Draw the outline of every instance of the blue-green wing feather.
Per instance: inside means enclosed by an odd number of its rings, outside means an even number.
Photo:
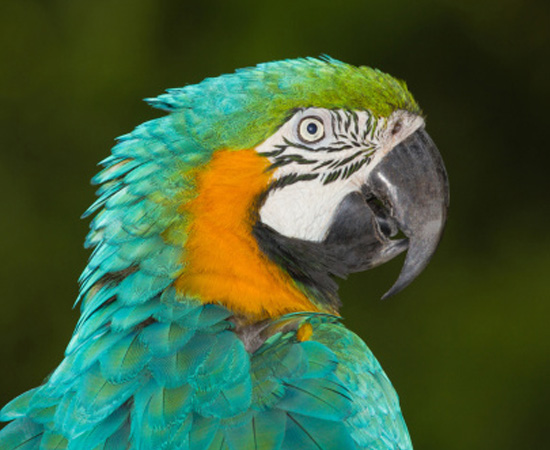
[[[15,420],[4,427],[0,432],[0,442],[2,445],[2,450],[39,450],[41,441],[44,433],[44,427],[28,418],[21,418]]]
[[[352,414],[347,418],[346,423],[348,431],[360,448],[365,448],[378,450],[393,449],[403,450],[412,448],[408,431],[404,422],[397,395],[389,380],[378,362],[366,345],[359,337],[341,325],[321,324],[314,333],[317,339],[326,345],[335,353],[339,362],[335,373],[343,385],[353,393],[353,405]]]

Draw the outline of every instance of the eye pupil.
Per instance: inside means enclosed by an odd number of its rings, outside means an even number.
[[[316,134],[318,130],[318,126],[314,123],[309,123],[306,128],[307,132],[311,135],[315,135]]]

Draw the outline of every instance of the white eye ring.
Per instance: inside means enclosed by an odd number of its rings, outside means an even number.
[[[324,138],[325,134],[323,121],[319,118],[314,116],[309,116],[301,120],[298,126],[298,135],[301,140],[306,143],[314,143],[319,141]]]

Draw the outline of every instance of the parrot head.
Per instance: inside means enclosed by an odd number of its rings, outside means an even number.
[[[384,297],[395,294],[409,284],[426,267],[442,236],[449,199],[448,179],[441,156],[427,133],[420,109],[403,82],[372,68],[349,65],[327,57],[323,59],[310,58],[267,63],[173,90],[147,102],[171,114],[145,124],[121,139],[96,181],[104,184],[99,203],[106,206],[93,223],[88,243],[102,247],[104,242],[127,244],[118,231],[144,226],[130,236],[156,235],[167,249],[161,262],[148,263],[145,269],[164,264],[166,282],[182,295],[206,303],[222,304],[237,314],[258,320],[304,310],[338,313],[339,301],[334,277],[373,268],[406,251],[405,263],[397,281]],[[122,199],[137,204],[140,198],[150,206],[141,212],[108,217],[118,224],[110,230],[104,215],[119,208]],[[131,274],[145,268],[142,259],[131,263]]]

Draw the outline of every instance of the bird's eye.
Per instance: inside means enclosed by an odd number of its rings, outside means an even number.
[[[298,134],[300,139],[306,143],[314,143],[320,141],[325,135],[324,129],[324,125],[321,119],[317,117],[307,117],[302,119],[298,127]]]

